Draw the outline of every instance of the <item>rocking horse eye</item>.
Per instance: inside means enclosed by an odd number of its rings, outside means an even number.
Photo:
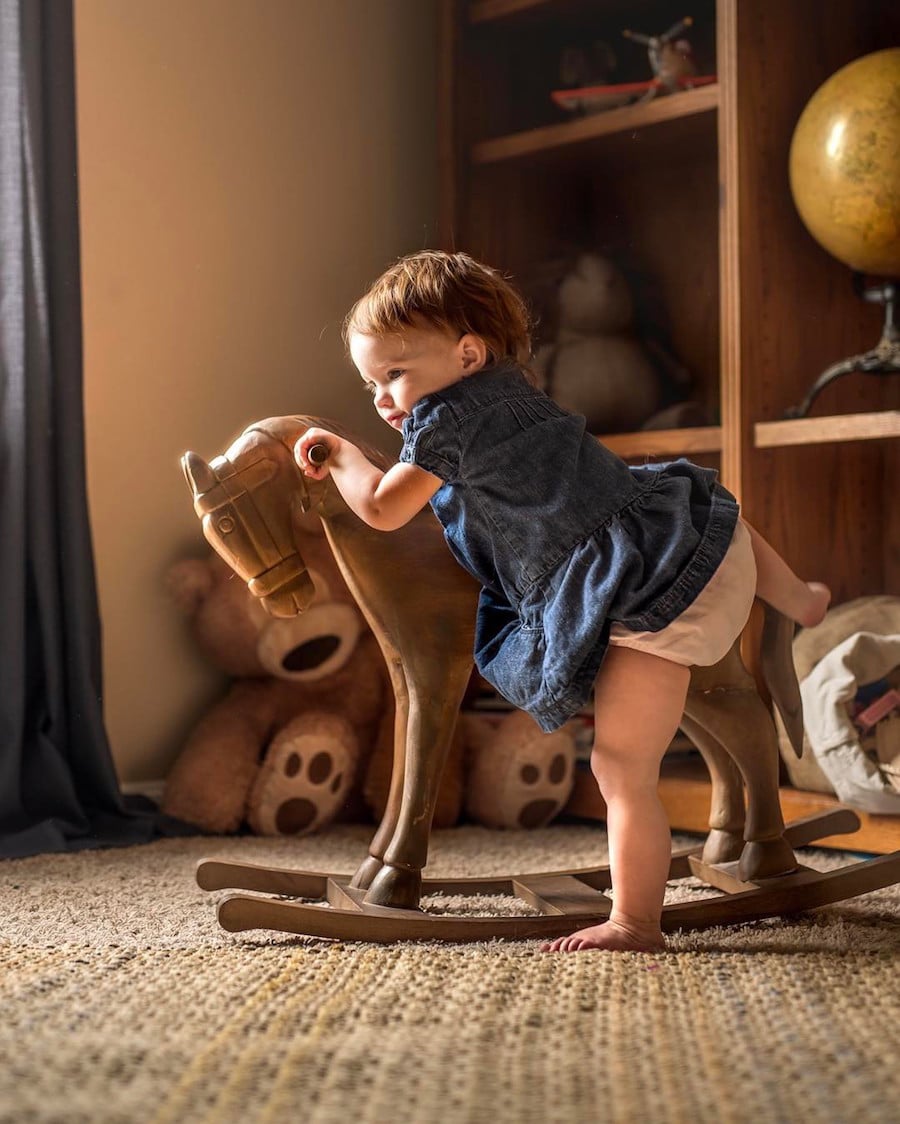
[[[235,524],[233,519],[228,516],[224,516],[218,520],[217,525],[218,530],[223,534],[230,534],[234,529]]]

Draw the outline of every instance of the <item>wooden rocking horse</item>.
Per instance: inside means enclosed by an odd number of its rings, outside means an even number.
[[[363,862],[352,877],[215,860],[201,861],[196,878],[205,890],[229,888],[255,892],[228,896],[219,904],[218,921],[228,931],[267,928],[320,937],[380,942],[414,939],[462,941],[495,937],[553,939],[609,915],[609,867],[483,879],[422,880],[441,771],[473,663],[473,638],[478,586],[451,556],[438,523],[427,509],[397,532],[373,531],[351,512],[332,483],[308,481],[293,461],[293,445],[307,428],[320,425],[340,433],[341,427],[315,417],[293,416],[263,420],[248,427],[227,451],[209,463],[189,451],[182,460],[206,539],[274,616],[293,616],[306,608],[314,591],[292,532],[297,515],[313,510],[319,515],[336,561],[383,651],[397,701],[392,781],[386,810]],[[859,827],[858,816],[842,808],[784,826],[778,795],[778,746],[773,721],[735,645],[718,665],[693,669],[682,726],[703,756],[712,780],[710,831],[703,846],[673,853],[669,879],[695,876],[725,894],[663,909],[664,931],[735,923],[814,908],[900,881],[900,851],[823,874],[798,865],[792,848]],[[802,711],[791,651],[793,624],[767,607],[759,662],[798,756],[802,745]],[[514,895],[536,911],[528,916],[471,917],[433,914],[419,908],[421,896],[435,893]],[[390,466],[382,454],[357,442],[376,465]]]

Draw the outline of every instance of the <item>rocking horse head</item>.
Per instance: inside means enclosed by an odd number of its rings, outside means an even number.
[[[292,617],[306,610],[314,595],[315,587],[296,544],[294,518],[316,506],[321,485],[309,484],[293,460],[293,444],[314,419],[282,417],[264,420],[248,427],[225,452],[208,463],[196,453],[187,451],[182,458],[182,465],[207,542],[246,583],[251,591],[274,617]]]

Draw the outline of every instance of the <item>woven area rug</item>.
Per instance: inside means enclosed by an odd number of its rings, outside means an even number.
[[[350,872],[365,853],[370,830],[353,826],[295,842],[253,838],[173,839],[133,848],[0,862],[0,1120],[3,1124],[129,1122],[236,1124],[254,1122],[556,1122],[883,1122],[900,1120],[895,1044],[900,1026],[900,889],[881,891],[786,922],[779,920],[673,936],[666,954],[541,954],[533,943],[382,946],[332,943],[263,932],[225,934],[214,920],[217,895],[201,892],[192,879],[200,857],[227,857],[290,867]],[[602,863],[606,839],[600,827],[564,824],[524,835],[466,827],[434,834],[429,875],[517,874]],[[803,860],[824,869],[850,860],[832,852],[807,851]],[[678,883],[671,896],[696,893],[689,883]]]

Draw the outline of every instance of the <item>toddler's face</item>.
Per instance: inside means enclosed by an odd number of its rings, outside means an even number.
[[[381,418],[398,431],[415,404],[426,395],[444,389],[477,370],[484,361],[474,366],[471,343],[474,337],[464,336],[457,340],[450,334],[434,329],[409,327],[402,332],[381,337],[354,333],[350,339],[350,353],[368,391],[372,394],[376,410]]]

